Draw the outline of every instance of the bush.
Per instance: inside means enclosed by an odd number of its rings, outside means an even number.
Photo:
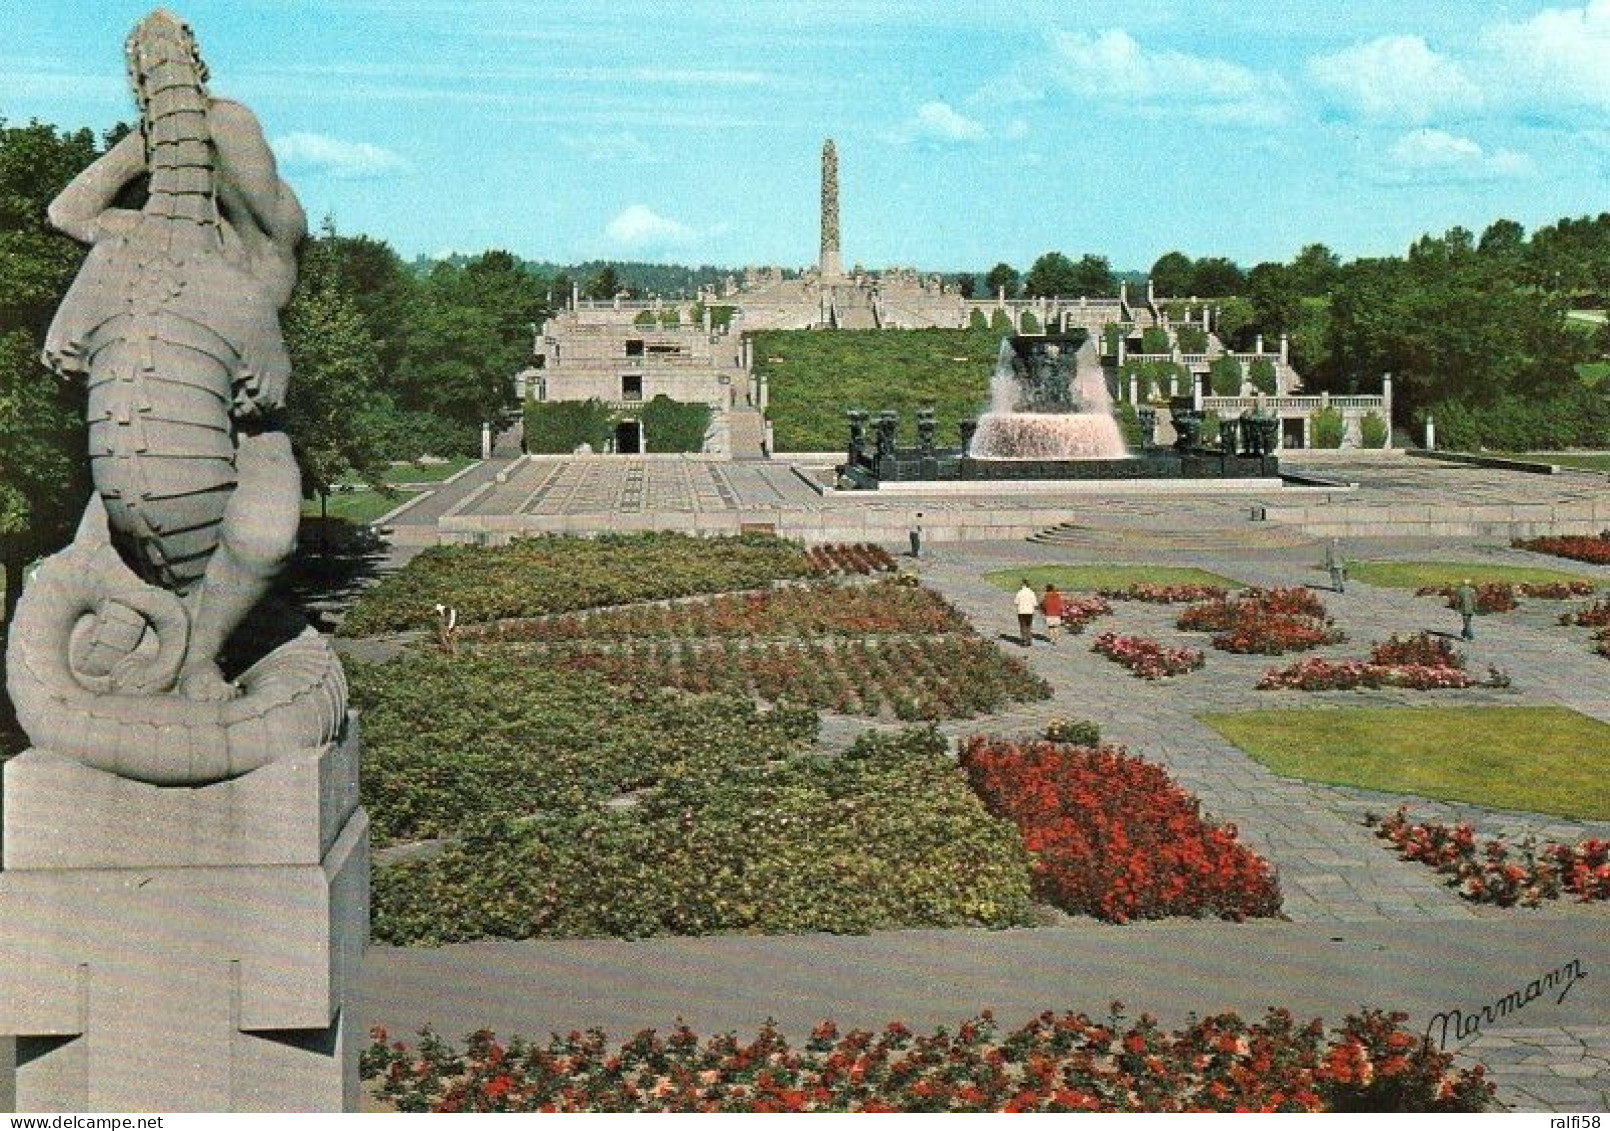
[[[379,1099],[404,1112],[818,1112],[1216,1111],[1481,1112],[1492,1106],[1495,1090],[1480,1065],[1462,1070],[1425,1035],[1404,1028],[1405,1013],[1350,1015],[1327,1042],[1321,1020],[1298,1026],[1287,1011],[1270,1008],[1261,1022],[1249,1023],[1233,1012],[1189,1021],[1185,1028],[1166,1034],[1146,1015],[1126,1025],[1118,1002],[1099,1025],[1083,1014],[1046,1012],[1003,1038],[988,1011],[956,1028],[921,1037],[896,1021],[877,1033],[859,1030],[843,1033],[830,1020],[819,1024],[799,1051],[769,1021],[749,1043],[729,1033],[703,1041],[684,1025],[663,1038],[647,1029],[613,1051],[600,1030],[551,1035],[545,1047],[515,1038],[505,1047],[487,1030],[469,1035],[462,1053],[425,1029],[415,1050],[378,1028],[362,1058],[362,1076],[375,1085]]]
[[[992,313],[990,321],[990,329],[993,335],[1009,335],[1016,332],[1011,319],[1003,310],[997,309]]]
[[[1201,424],[1201,434],[1200,445],[1206,447],[1221,447],[1220,428],[1222,419],[1218,412],[1212,409],[1206,409],[1203,414]]]
[[[1499,395],[1483,401],[1445,400],[1427,407],[1434,417],[1439,446],[1450,449],[1515,451],[1556,450],[1574,447],[1601,448],[1610,432],[1610,403],[1604,396],[1575,382],[1547,392],[1525,395]],[[1423,425],[1424,413],[1417,418]]]
[[[1278,886],[1270,865],[1237,841],[1234,826],[1216,826],[1202,819],[1199,801],[1173,781],[1164,770],[1114,747],[1076,748],[1045,742],[1018,743],[974,737],[962,746],[961,764],[990,811],[1017,823],[1034,858],[1035,893],[1067,912],[1088,914],[1119,923],[1177,915],[1241,918],[1275,916],[1281,907]]]
[[[969,313],[969,329],[976,332],[988,331],[990,324],[989,320],[982,310],[975,307]]]
[[[1143,441],[1138,413],[1135,405],[1126,400],[1114,404],[1114,414],[1126,447],[1131,452],[1140,451],[1143,445]]]
[[[388,403],[381,403],[362,410],[361,430],[375,435],[379,457],[388,461],[413,461],[422,456],[452,457],[480,455],[479,429],[431,413],[401,410]]]
[[[1098,747],[1101,741],[1101,732],[1098,724],[1090,720],[1059,718],[1050,721],[1045,728],[1044,737],[1046,741],[1083,747]]]
[[[1389,429],[1385,420],[1376,412],[1372,410],[1364,415],[1360,421],[1361,446],[1368,449],[1381,449],[1386,447],[1389,439]]]
[[[642,326],[651,327],[656,325],[656,320],[654,312],[650,309],[645,309],[638,312],[633,321],[635,325]]]
[[[1245,378],[1242,363],[1236,357],[1226,354],[1214,359],[1210,364],[1209,383],[1212,395],[1223,397],[1240,396]]]
[[[1147,326],[1142,329],[1142,337],[1141,352],[1147,354],[1167,354],[1171,352],[1171,346],[1168,332],[1159,326]]]
[[[1102,328],[1101,341],[1103,355],[1109,357],[1116,357],[1118,350],[1119,343],[1123,335],[1122,327],[1116,323],[1105,323]]]
[[[533,454],[569,454],[585,442],[595,451],[603,451],[611,438],[614,425],[614,414],[606,404],[593,398],[583,401],[526,402],[524,435],[526,450]]]
[[[660,324],[664,327],[676,327],[680,325],[680,316],[679,309],[673,305],[662,309],[659,318]]]
[[[799,752],[816,736],[816,718],[807,711],[760,711],[751,700],[710,696],[693,698],[658,689],[628,696],[599,679],[574,673],[558,674],[509,649],[478,649],[456,656],[419,650],[384,665],[352,665],[354,705],[363,711],[364,769],[362,787],[377,844],[453,835],[470,825],[490,818],[524,819],[543,811],[562,813],[703,768],[719,773]]]
[[[1333,449],[1341,448],[1345,435],[1345,424],[1343,415],[1340,409],[1333,406],[1328,406],[1313,413],[1311,417],[1311,447]]]
[[[359,636],[432,627],[436,603],[456,608],[464,625],[508,617],[530,617],[604,606],[761,587],[776,580],[806,577],[811,567],[800,544],[762,534],[706,538],[670,533],[601,535],[591,538],[555,534],[517,540],[503,547],[435,546],[416,556],[403,568],[364,592],[339,627],[340,635]]]
[[[1042,327],[1037,317],[1031,311],[1024,311],[1020,317],[1020,334],[1038,334],[1042,332]]]
[[[1179,348],[1185,354],[1206,354],[1208,346],[1208,333],[1196,325],[1182,325],[1175,328],[1175,338]]]
[[[705,436],[711,417],[710,407],[703,403],[677,402],[660,393],[642,407],[639,416],[648,450],[658,453],[695,453],[703,450]]]
[[[1248,379],[1254,389],[1265,395],[1273,396],[1278,394],[1278,376],[1275,364],[1268,358],[1259,357],[1252,361],[1248,370]]]
[[[592,806],[534,821],[501,820],[477,826],[434,858],[393,864],[375,874],[375,937],[393,943],[440,943],[489,938],[697,935],[734,931],[776,933],[819,931],[854,933],[891,928],[1023,925],[1030,919],[1029,859],[1012,824],[989,815],[946,754],[944,739],[931,730],[864,738],[838,757],[798,757],[778,764],[716,767],[676,775],[628,806]]]

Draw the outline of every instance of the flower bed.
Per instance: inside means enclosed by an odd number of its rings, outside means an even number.
[[[1154,679],[1184,674],[1202,667],[1205,662],[1204,654],[1198,650],[1168,646],[1148,637],[1120,635],[1111,631],[1097,636],[1091,650],[1127,667],[1139,678]]]
[[[952,635],[881,641],[856,639],[832,643],[747,643],[731,640],[711,644],[651,642],[608,649],[583,645],[546,652],[546,663],[563,670],[594,672],[613,682],[645,686],[668,686],[696,692],[752,694],[770,701],[783,701],[871,718],[887,713],[907,721],[967,718],[1000,710],[1008,704],[1049,698],[1051,687],[1017,658],[1005,655],[994,643],[970,636]]]
[[[1031,911],[1030,862],[1020,836],[1010,823],[990,815],[947,754],[944,738],[931,729],[864,738],[838,757],[798,756],[763,766],[734,757],[661,782],[625,804],[590,803],[577,809],[555,807],[537,819],[503,819],[471,825],[433,857],[406,859],[377,869],[373,879],[374,937],[398,945],[547,937],[699,935],[723,932],[860,932],[893,928],[1025,925]]]
[[[990,811],[1016,822],[1034,859],[1035,893],[1065,911],[1094,915],[1114,922],[1179,915],[1240,919],[1276,915],[1280,906],[1279,888],[1270,865],[1237,841],[1234,825],[1217,826],[1202,819],[1198,800],[1175,783],[1164,770],[1114,747],[1090,748],[1035,741],[1023,743],[974,737],[963,745],[960,762]]]
[[[552,1035],[545,1044],[497,1040],[490,1031],[471,1034],[460,1051],[425,1029],[414,1049],[375,1029],[361,1069],[380,1100],[404,1112],[771,1112],[1218,1111],[1479,1112],[1491,1107],[1496,1092],[1481,1066],[1461,1070],[1425,1036],[1403,1027],[1408,1015],[1373,1011],[1350,1017],[1328,1037],[1320,1020],[1298,1025],[1288,1011],[1271,1009],[1256,1023],[1229,1012],[1195,1020],[1169,1033],[1147,1015],[1127,1024],[1116,1002],[1100,1024],[1083,1014],[1046,1012],[1014,1032],[1001,1034],[991,1013],[923,1037],[896,1022],[875,1033],[820,1023],[800,1049],[768,1022],[750,1042],[729,1033],[703,1039],[683,1025],[663,1037],[648,1029],[614,1049],[600,1030]]]
[[[1503,906],[1534,906],[1568,892],[1582,902],[1610,900],[1610,841],[1591,839],[1573,846],[1549,842],[1540,849],[1529,839],[1514,847],[1497,838],[1479,842],[1470,824],[1452,826],[1436,821],[1412,822],[1402,807],[1385,819],[1367,818],[1379,837],[1390,841],[1403,859],[1421,862],[1449,877],[1448,882],[1469,900]]]
[[[869,585],[828,582],[755,591],[666,605],[641,605],[538,619],[501,621],[464,630],[460,638],[549,643],[577,641],[766,637],[803,637],[837,635],[939,634],[968,631],[967,618],[936,592],[883,579]]]
[[[1610,597],[1597,601],[1560,616],[1558,622],[1562,625],[1603,628],[1610,627]]]
[[[430,627],[436,623],[435,607],[439,602],[457,609],[461,625],[615,605],[762,587],[776,580],[806,577],[811,568],[804,550],[797,542],[761,535],[704,538],[670,533],[585,536],[550,535],[520,540],[498,548],[465,545],[432,547],[362,594],[340,626],[341,635],[358,636]]]
[[[811,573],[818,576],[843,574],[866,575],[895,571],[897,567],[893,557],[880,546],[865,543],[855,544],[825,544],[811,547],[805,550]]]
[[[1473,587],[1476,593],[1476,612],[1486,614],[1508,612],[1518,607],[1518,597],[1552,600],[1561,600],[1576,596],[1586,596],[1595,592],[1596,586],[1590,582],[1530,582],[1516,583],[1502,582],[1484,583]],[[1457,607],[1456,586],[1423,586],[1416,590],[1416,596],[1443,596],[1449,608]]]
[[[1596,537],[1582,536],[1554,536],[1515,541],[1511,544],[1516,548],[1597,564],[1610,564],[1610,537],[1602,534]]]
[[[1213,631],[1213,647],[1232,653],[1278,655],[1340,642],[1346,637],[1329,622],[1323,602],[1314,594],[1302,587],[1268,589],[1250,588],[1235,598],[1221,598],[1186,608],[1175,624],[1183,631]]]
[[[1478,681],[1465,670],[1465,658],[1445,639],[1422,632],[1409,637],[1394,636],[1373,646],[1369,661],[1312,658],[1266,672],[1257,685],[1261,690],[1294,690],[1311,691],[1395,688],[1418,690],[1458,689],[1478,686]],[[1489,668],[1487,686],[1508,687],[1510,679],[1498,668]]]
[[[1112,613],[1112,607],[1106,599],[1100,596],[1063,593],[1064,607],[1063,620],[1065,629],[1072,632],[1081,632],[1091,623],[1098,618]]]
[[[1137,583],[1121,588],[1100,590],[1100,595],[1109,599],[1126,600],[1163,604],[1195,602],[1222,598],[1228,593],[1224,587],[1206,584],[1186,584],[1168,585],[1148,583]]]
[[[522,817],[543,809],[563,811],[706,769],[724,771],[801,753],[816,738],[817,721],[812,711],[762,710],[749,698],[686,695],[661,689],[641,689],[629,695],[604,680],[535,666],[515,649],[466,649],[455,657],[421,649],[379,666],[346,662],[353,681],[353,704],[363,712],[363,796],[377,844],[453,835],[468,824],[488,818]]]

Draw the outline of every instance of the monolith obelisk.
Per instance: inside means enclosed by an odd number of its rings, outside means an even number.
[[[821,240],[819,270],[821,277],[830,279],[842,277],[843,273],[840,252],[838,185],[838,165],[835,144],[830,137],[824,142],[821,161]]]

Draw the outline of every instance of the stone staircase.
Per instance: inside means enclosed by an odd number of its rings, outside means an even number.
[[[1095,551],[1139,550],[1174,550],[1229,554],[1253,549],[1292,548],[1318,544],[1318,539],[1292,527],[1264,522],[1214,526],[1193,525],[1177,530],[1160,530],[1145,522],[1102,521],[1098,523],[1084,520],[1064,522],[1030,536],[1027,540],[1037,544]]]
[[[727,442],[726,453],[735,459],[756,459],[764,457],[765,422],[761,412],[751,407],[736,407],[726,412],[727,428]]]

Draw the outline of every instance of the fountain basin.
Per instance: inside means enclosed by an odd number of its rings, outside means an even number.
[[[979,459],[1039,460],[1080,460],[1126,458],[1125,446],[1118,423],[1110,413],[1047,413],[991,412],[981,416],[969,447],[969,456]]]

